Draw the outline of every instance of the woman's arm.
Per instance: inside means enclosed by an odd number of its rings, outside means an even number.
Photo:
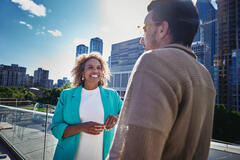
[[[64,100],[64,93],[65,95],[64,90],[61,94],[56,107],[54,115],[52,119],[52,125],[51,129],[52,133],[57,139],[62,140],[63,134],[68,125],[64,120],[63,117]]]
[[[104,129],[104,124],[100,124],[95,122],[87,122],[83,123],[75,125],[69,125],[65,130],[63,134],[63,138],[69,137],[76,134],[80,132],[84,132],[89,134],[96,135],[100,134]]]
[[[106,119],[105,126],[108,131],[109,130],[113,128],[117,124],[119,119],[119,115],[121,111],[122,106],[122,102],[121,98],[117,92],[115,90],[114,95],[114,107],[116,107],[115,109],[116,115],[112,115],[108,116],[107,121]]]

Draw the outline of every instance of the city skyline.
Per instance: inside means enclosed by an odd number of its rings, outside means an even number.
[[[90,0],[86,1],[80,0],[73,0],[67,4],[64,0],[41,1],[39,0],[0,0],[0,17],[2,21],[0,28],[0,64],[8,65],[17,64],[27,68],[27,74],[33,75],[36,68],[43,68],[49,70],[49,78],[54,80],[55,84],[60,77],[67,77],[72,81],[71,72],[74,65],[76,49],[76,46],[80,44],[84,44],[88,46],[91,38],[100,37],[103,41],[103,56],[106,61],[111,52],[111,46],[112,44],[142,36],[136,26],[143,24],[145,15],[147,14],[147,6],[151,0],[145,0],[140,3],[136,0],[129,1],[125,0],[120,1],[114,0]]]

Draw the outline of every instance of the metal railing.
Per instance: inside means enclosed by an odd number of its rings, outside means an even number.
[[[32,110],[28,110],[17,107],[6,106],[4,105],[0,105],[0,123],[4,124],[3,126],[7,124],[8,127],[5,130],[4,127],[0,130],[0,137],[6,141],[13,149],[15,151],[24,159],[32,159],[37,160],[52,159],[57,142],[57,140],[51,133],[51,126],[52,118],[53,114],[45,113]]]
[[[15,106],[16,107],[26,105],[34,103],[33,102],[29,100],[26,100],[22,101],[24,100],[19,100],[16,98],[0,98],[0,105]]]
[[[235,153],[240,154],[240,146],[239,144],[235,144],[223,141],[212,139],[211,141],[210,148],[224,151]]]

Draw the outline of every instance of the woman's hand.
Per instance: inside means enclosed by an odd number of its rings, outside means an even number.
[[[95,122],[89,121],[91,122],[86,122],[81,124],[81,132],[83,132],[94,135],[99,135],[102,131],[103,133],[104,128],[104,124],[102,124]]]
[[[111,115],[109,117],[108,115],[107,121],[106,119],[105,126],[106,130],[110,130],[111,129],[117,124],[118,120],[118,115],[115,116]]]

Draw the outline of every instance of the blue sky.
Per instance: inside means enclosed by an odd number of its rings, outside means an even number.
[[[139,36],[136,27],[140,22],[142,24],[144,16],[146,12],[146,6],[151,0],[145,0],[146,2],[142,3],[141,7],[132,7],[140,1],[134,0],[130,3],[126,0],[120,2],[117,0],[72,0],[68,1],[64,0],[0,0],[0,17],[1,21],[0,28],[0,64],[7,64],[5,65],[17,64],[27,68],[27,73],[33,76],[33,72],[39,67],[50,71],[49,78],[56,80],[65,76],[71,79],[71,70],[74,64],[75,56],[75,47],[81,43],[88,45],[90,39],[98,36],[104,40],[104,58],[106,59],[110,54],[111,48],[111,44]],[[132,22],[128,19],[130,18],[137,19]],[[138,15],[140,10],[142,13],[142,17]],[[134,13],[129,16],[130,12]]]
[[[27,73],[33,74],[33,71],[39,67],[50,70],[50,78],[55,79],[70,75],[68,73],[54,76],[51,73],[50,67],[58,57],[65,53],[67,55],[74,39],[76,37],[88,38],[91,34],[93,37],[95,32],[100,24],[99,13],[99,0],[71,0],[71,3],[68,3],[64,0],[51,0],[47,1],[37,0],[32,1],[30,0],[26,1],[18,0],[0,0],[0,17],[1,21],[0,30],[0,63],[9,65],[13,63],[18,64],[21,66],[27,67]]]
[[[73,68],[75,59],[75,49],[78,44],[84,44],[89,46],[89,41],[91,38],[98,37],[102,38],[104,43],[103,55],[106,60],[111,51],[111,44],[123,41],[140,36],[139,32],[136,27],[137,25],[141,25],[147,12],[146,7],[151,0],[137,0],[57,0],[0,0],[0,64],[10,65],[14,63],[27,68],[27,73],[33,75],[34,70],[40,67],[49,71],[49,78],[55,81],[60,78],[65,77],[71,79],[71,69]]]

